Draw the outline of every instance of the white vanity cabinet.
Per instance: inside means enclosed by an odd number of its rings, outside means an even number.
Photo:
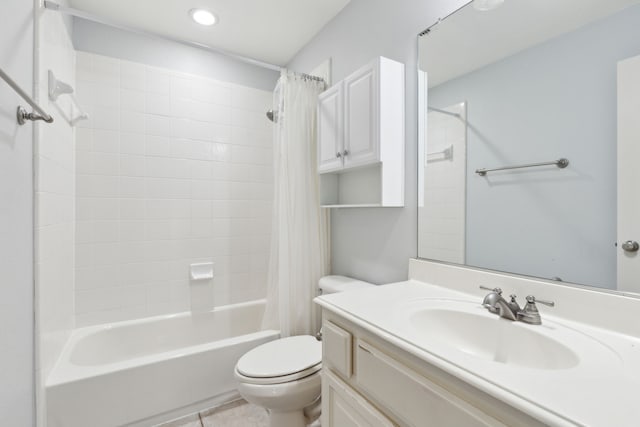
[[[320,95],[318,105],[318,168],[321,184],[321,204],[326,207],[384,206],[391,207],[400,207],[404,205],[404,161],[405,91],[404,64],[379,56],[372,62],[353,73]]]
[[[325,370],[323,374],[322,396],[322,426],[357,427],[392,427],[396,425],[391,421],[359,394],[352,389],[329,370]]]
[[[322,427],[368,426],[457,427],[540,427],[544,424],[469,385],[398,347],[330,310],[323,308],[323,352]]]

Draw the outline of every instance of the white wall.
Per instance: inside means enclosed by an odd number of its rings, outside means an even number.
[[[290,63],[290,68],[300,71],[309,71],[327,58],[332,57],[333,81],[337,82],[376,56],[385,56],[406,64],[406,206],[402,209],[346,209],[334,210],[332,214],[332,269],[334,273],[344,274],[379,283],[401,280],[407,278],[407,263],[409,258],[417,255],[417,176],[416,172],[417,134],[417,34],[436,21],[466,3],[466,0],[447,1],[443,0],[407,0],[391,2],[387,0],[351,0],[348,6],[315,37]]]
[[[264,114],[272,105],[271,92],[80,51],[77,56],[77,92],[80,103],[91,116],[90,120],[79,123],[77,131],[76,184],[77,191],[76,266],[75,312],[77,326],[87,325],[185,311],[196,304],[199,309],[265,297],[273,186],[272,169],[272,126]],[[189,281],[189,263],[212,262],[214,266],[214,280],[197,287]]]
[[[34,369],[33,276],[32,212],[33,202],[32,157],[33,125],[17,126],[16,117],[16,107],[26,103],[0,79],[0,334],[2,341],[0,356],[0,426],[34,426]],[[2,4],[3,10],[0,19],[0,67],[12,77],[29,93],[33,94],[33,2],[22,0],[4,0]]]
[[[265,90],[272,91],[279,76],[279,72],[244,63],[226,56],[205,50],[161,39],[130,32],[80,19],[74,17],[74,45],[78,51],[84,51],[165,68]]]
[[[40,422],[45,406],[43,390],[47,377],[58,357],[74,324],[73,294],[74,286],[74,247],[75,173],[74,130],[67,121],[73,115],[69,96],[61,96],[56,103],[48,99],[48,71],[52,70],[60,80],[75,86],[75,52],[62,15],[41,8],[38,23],[38,45],[36,46],[39,102],[54,118],[53,124],[39,124],[35,144],[36,194],[35,225],[36,265],[36,334],[37,356],[36,361],[38,416]]]

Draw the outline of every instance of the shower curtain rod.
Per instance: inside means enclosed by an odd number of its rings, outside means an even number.
[[[50,10],[59,12],[64,14],[127,31],[147,36],[158,38],[192,47],[198,48],[230,57],[239,61],[264,68],[276,71],[282,71],[284,67],[236,54],[198,42],[185,40],[151,31],[129,26],[110,19],[101,17],[76,9],[59,5],[59,4],[49,0],[44,0],[44,7]]]

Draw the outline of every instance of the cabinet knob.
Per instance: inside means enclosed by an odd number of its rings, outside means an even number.
[[[349,151],[345,149],[342,154],[343,156],[347,156],[349,153]]]
[[[336,158],[340,158],[342,157],[342,153],[338,152],[337,154],[336,152]]]

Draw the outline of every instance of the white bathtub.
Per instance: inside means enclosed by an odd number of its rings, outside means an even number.
[[[210,312],[194,315],[183,313],[78,329],[73,332],[46,384],[47,427],[81,427],[148,426],[238,398],[232,370],[238,359],[251,348],[279,337],[279,331],[271,330],[259,331],[264,305],[262,300],[216,308]]]

